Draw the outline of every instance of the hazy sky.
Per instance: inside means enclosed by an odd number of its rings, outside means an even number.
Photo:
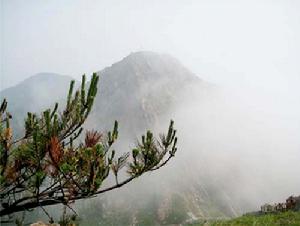
[[[271,1],[253,0],[245,1],[181,0],[121,0],[117,1],[111,0],[106,1],[94,0],[45,0],[41,1],[35,0],[18,1],[14,0],[1,0],[1,82],[0,89],[13,85],[36,73],[43,72],[52,72],[70,75],[78,79],[81,74],[99,70],[123,58],[131,52],[143,50],[149,50],[170,54],[180,59],[187,67],[206,80],[227,85],[256,87],[262,90],[267,85],[277,92],[282,86],[287,92],[291,89],[298,89],[300,82],[300,1],[294,0]]]

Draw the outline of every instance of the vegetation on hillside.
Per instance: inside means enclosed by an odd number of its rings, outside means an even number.
[[[254,216],[256,215],[245,215],[234,219],[228,220],[209,221],[195,224],[191,224],[189,225],[200,226],[255,226],[299,226],[300,224],[300,211],[288,211],[286,212],[281,212],[269,214]]]

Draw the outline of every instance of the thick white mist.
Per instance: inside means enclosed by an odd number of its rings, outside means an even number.
[[[220,87],[215,87],[212,94],[198,98],[188,96],[185,102],[175,110],[174,117],[179,131],[180,143],[180,151],[177,158],[185,159],[191,172],[196,170],[209,179],[217,186],[226,190],[233,202],[241,207],[241,211],[258,208],[265,202],[275,202],[282,201],[290,195],[296,195],[300,193],[300,141],[299,137],[300,131],[300,118],[299,93],[291,89],[289,93],[280,90],[269,96],[263,92],[245,87],[236,89]],[[272,88],[272,81],[265,83],[267,90]]]

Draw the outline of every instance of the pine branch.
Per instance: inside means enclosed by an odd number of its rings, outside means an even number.
[[[82,75],[82,82],[79,90],[74,92],[75,82],[71,81],[67,97],[67,102],[62,114],[58,112],[58,104],[56,103],[53,109],[47,109],[40,116],[29,112],[25,121],[25,136],[12,142],[12,133],[10,129],[10,114],[6,112],[7,102],[3,101],[0,107],[1,118],[0,135],[0,149],[5,150],[1,154],[0,168],[1,172],[1,178],[0,194],[2,206],[0,210],[0,216],[44,206],[60,204],[66,205],[76,200],[88,198],[122,187],[145,173],[157,170],[166,165],[175,154],[177,150],[177,139],[173,121],[171,121],[166,135],[162,135],[160,141],[157,141],[151,131],[147,131],[131,152],[131,159],[128,152],[116,158],[116,151],[110,149],[118,138],[118,122],[115,121],[112,131],[108,132],[106,136],[96,131],[86,132],[85,143],[73,143],[83,131],[82,127],[92,108],[96,95],[99,76],[94,72],[87,92],[86,88],[86,76]],[[114,174],[116,182],[115,184],[103,189],[102,185],[109,175],[111,170]],[[118,176],[125,166],[129,177],[119,183]]]

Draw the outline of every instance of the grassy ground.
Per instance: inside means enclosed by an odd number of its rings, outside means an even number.
[[[290,212],[279,213],[269,214],[257,216],[244,216],[240,217],[230,220],[211,221],[195,224],[192,225],[195,226],[300,226],[300,211],[296,212],[288,211]]]

